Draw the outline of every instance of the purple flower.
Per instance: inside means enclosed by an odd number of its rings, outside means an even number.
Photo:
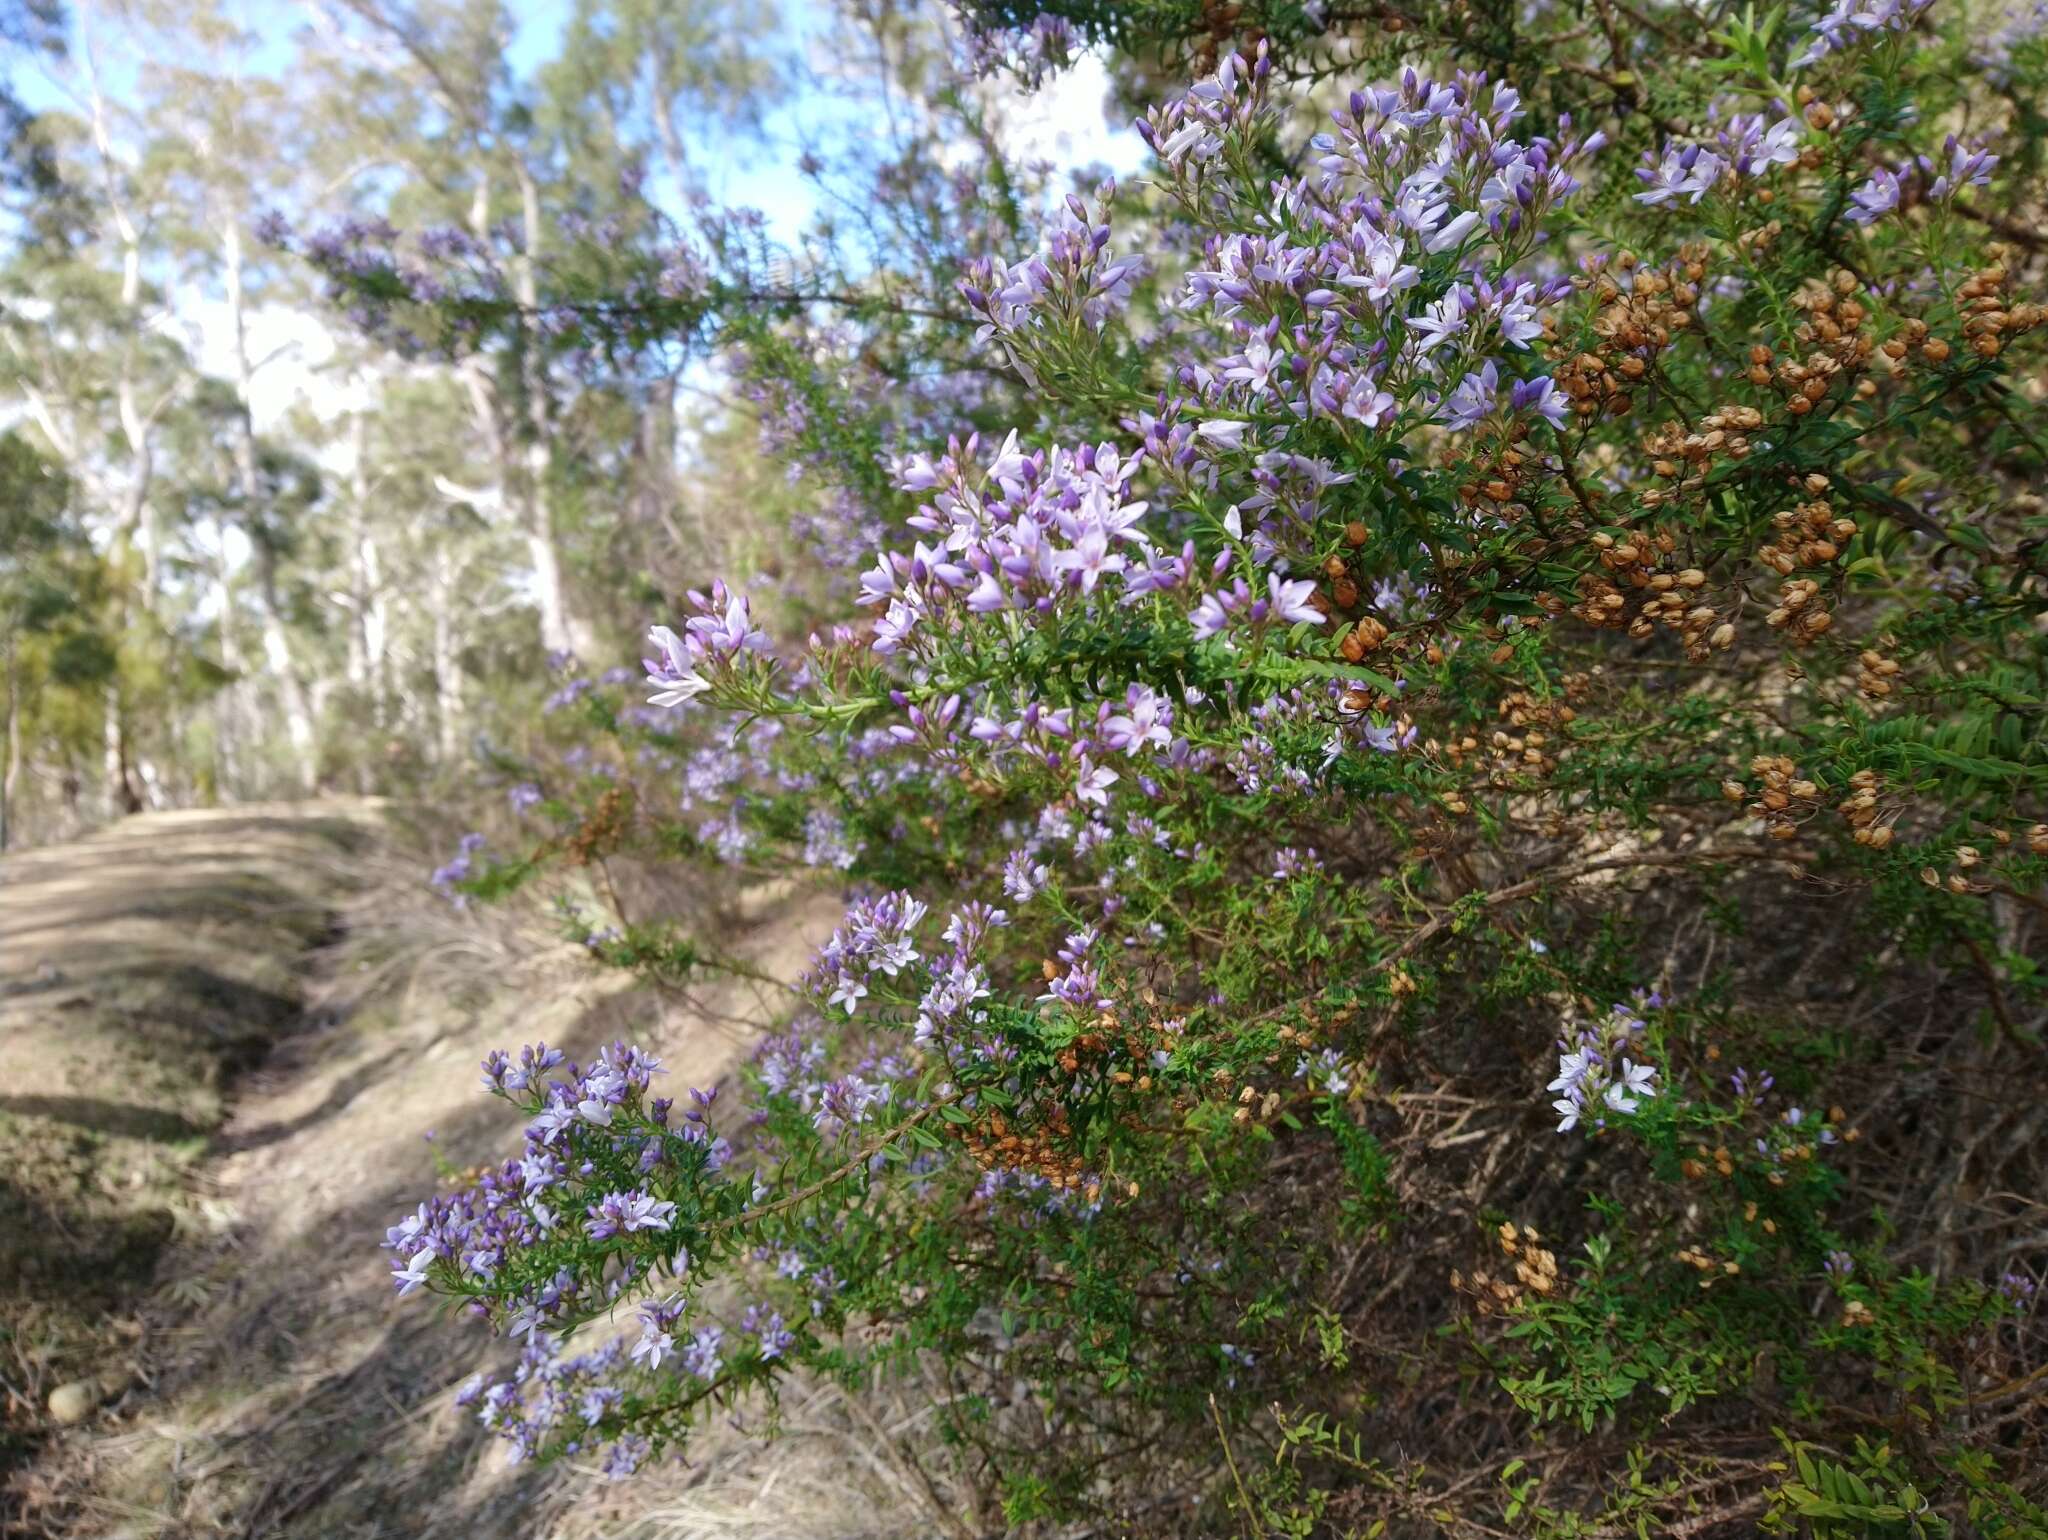
[[[1055,570],[1071,575],[1083,594],[1091,594],[1105,573],[1121,573],[1125,568],[1125,558],[1110,551],[1108,534],[1100,528],[1092,528],[1082,532],[1071,550],[1061,552],[1053,558]]]
[[[679,1361],[687,1374],[705,1380],[715,1380],[722,1369],[721,1347],[724,1335],[723,1330],[715,1325],[708,1325],[695,1332],[690,1342],[680,1353]]]
[[[588,1207],[585,1231],[592,1240],[608,1239],[617,1234],[651,1230],[667,1230],[676,1207],[674,1203],[655,1199],[643,1190],[609,1193],[597,1203]]]
[[[1407,323],[1419,353],[1426,355],[1465,329],[1470,291],[1456,285],[1419,314],[1409,317]]]
[[[1314,595],[1316,586],[1313,580],[1285,580],[1277,573],[1269,573],[1268,580],[1272,613],[1283,622],[1320,624],[1326,617],[1308,601]]]
[[[1637,202],[1654,206],[1682,196],[1695,206],[1719,178],[1726,164],[1718,155],[1695,144],[1666,144],[1661,161],[1638,169],[1635,175],[1647,184],[1647,190],[1634,195]]]
[[[1172,705],[1151,689],[1134,683],[1127,688],[1124,713],[1107,717],[1103,725],[1102,740],[1106,748],[1125,753],[1136,753],[1148,748],[1166,748],[1172,740],[1171,728],[1174,718]]]
[[[795,1342],[794,1334],[786,1329],[780,1313],[767,1310],[763,1307],[750,1305],[743,1314],[741,1328],[759,1339],[761,1358],[770,1360],[779,1359]]]
[[[1831,53],[1853,46],[1864,37],[1883,31],[1904,31],[1910,29],[1915,19],[1932,4],[1932,0],[1837,0],[1832,10],[1817,22],[1807,48],[1791,62],[1793,68],[1801,68],[1818,61]]]
[[[1860,186],[1852,191],[1846,217],[1853,223],[1868,225],[1897,208],[1901,198],[1901,185],[1897,176],[1890,170],[1880,167]]]
[[[1085,754],[1079,759],[1075,793],[1080,802],[1103,806],[1107,805],[1109,787],[1120,779],[1118,773],[1103,766],[1093,766]]]
[[[1296,877],[1321,871],[1322,864],[1314,848],[1302,849],[1289,846],[1278,850],[1275,855],[1275,863],[1272,875],[1275,881],[1287,881]]]
[[[1569,398],[1559,391],[1550,376],[1540,376],[1531,380],[1517,381],[1512,385],[1510,401],[1511,408],[1516,411],[1532,411],[1541,416],[1554,427],[1563,428],[1570,408]]]
[[[2000,157],[1981,148],[1965,148],[1953,134],[1945,139],[1944,152],[1945,160],[1940,162],[1925,156],[1917,158],[1922,171],[1933,177],[1928,195],[1934,201],[1944,201],[1965,186],[1987,186]]]
[[[656,657],[643,660],[648,684],[658,687],[649,697],[649,705],[665,708],[683,704],[708,690],[711,683],[697,669],[688,648],[672,629],[666,626],[656,625],[649,630],[648,637],[656,650]]]
[[[1498,388],[1498,372],[1493,361],[1488,359],[1480,372],[1468,374],[1441,404],[1438,413],[1439,420],[1455,431],[1469,430],[1491,413],[1496,403]]]
[[[1034,864],[1026,850],[1015,850],[1007,858],[1002,882],[1004,893],[1018,903],[1027,903],[1047,886],[1050,878],[1049,868],[1043,864]]]

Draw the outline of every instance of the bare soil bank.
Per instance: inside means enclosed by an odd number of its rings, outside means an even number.
[[[479,1089],[477,1062],[488,1048],[546,1038],[579,1059],[619,1036],[654,1047],[678,1086],[720,1081],[784,1003],[751,983],[714,983],[681,999],[656,999],[516,914],[460,915],[424,885],[425,857],[406,848],[376,803],[328,803],[135,817],[89,839],[0,863],[0,1534],[52,1540],[244,1537],[888,1536],[958,1532],[902,1456],[930,1415],[914,1387],[890,1386],[861,1398],[814,1386],[784,1407],[784,1439],[764,1447],[745,1430],[720,1429],[681,1464],[614,1488],[572,1469],[509,1469],[453,1390],[505,1348],[427,1302],[396,1300],[378,1244],[387,1225],[445,1177],[513,1150],[517,1124]],[[840,912],[832,895],[798,888],[733,921],[725,941],[769,978],[793,978]]]

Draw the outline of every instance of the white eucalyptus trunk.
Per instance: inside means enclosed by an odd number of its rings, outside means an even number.
[[[518,170],[522,212],[523,244],[513,263],[515,293],[533,335],[521,353],[521,393],[525,400],[527,441],[523,487],[525,532],[533,565],[536,602],[540,612],[543,646],[550,652],[567,651],[587,658],[593,640],[589,629],[578,621],[569,604],[553,520],[551,488],[554,458],[552,421],[545,369],[537,337],[539,301],[536,268],[543,231],[538,186],[523,163]]]
[[[266,664],[276,683],[297,779],[304,791],[314,791],[319,775],[314,711],[282,617],[276,583],[275,556],[260,537],[256,542],[259,580],[256,593],[261,607]],[[224,285],[231,321],[237,398],[235,456],[245,516],[255,519],[262,496],[252,409],[253,372],[248,351],[243,247],[239,223],[231,210],[221,220],[221,253]]]
[[[431,624],[431,661],[436,693],[437,750],[443,764],[453,763],[460,755],[460,727],[465,710],[464,687],[459,659],[459,640],[453,623],[459,601],[456,590],[461,570],[453,555],[445,547],[435,552],[430,588]]]

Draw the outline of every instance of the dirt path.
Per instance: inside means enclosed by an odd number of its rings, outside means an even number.
[[[134,1314],[167,1245],[198,1218],[190,1180],[227,1112],[227,1088],[237,1072],[257,1062],[299,1012],[303,960],[332,925],[332,878],[367,841],[370,806],[355,802],[308,813],[271,807],[139,817],[71,845],[10,856],[0,863],[0,1383],[0,1474],[23,1461],[58,1424],[77,1421],[134,1381],[139,1324]]]
[[[19,1296],[70,1333],[10,1411],[18,1461],[0,1531],[42,1536],[549,1536],[557,1534],[915,1533],[882,1523],[872,1496],[819,1527],[742,1502],[709,1528],[686,1516],[710,1468],[700,1465],[668,1482],[602,1490],[572,1472],[509,1472],[451,1393],[503,1347],[418,1301],[396,1301],[377,1244],[385,1226],[432,1185],[437,1162],[450,1171],[504,1156],[517,1129],[479,1089],[476,1062],[487,1049],[543,1038],[579,1057],[622,1035],[657,1048],[678,1086],[718,1082],[778,1005],[751,985],[716,986],[686,1002],[654,1000],[527,923],[457,914],[423,890],[417,859],[389,855],[371,805],[139,817],[89,841],[7,862],[0,908],[0,1107],[10,1163],[54,1148],[69,1151],[22,1196],[25,1223],[62,1238],[20,1267]],[[792,978],[840,910],[830,894],[795,892],[727,940],[770,977]],[[99,1374],[77,1426],[56,1427],[45,1403],[55,1380]],[[9,1325],[0,1370],[17,1382],[40,1340]],[[100,1280],[60,1307],[47,1298],[86,1274]],[[870,1459],[883,1498],[898,1481],[886,1459]],[[854,1423],[824,1416],[817,1433],[829,1441]]]

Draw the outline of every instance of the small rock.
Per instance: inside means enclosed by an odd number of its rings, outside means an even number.
[[[56,1387],[48,1396],[48,1409],[52,1417],[58,1424],[67,1426],[78,1424],[91,1414],[101,1399],[101,1388],[96,1380],[76,1380]]]

